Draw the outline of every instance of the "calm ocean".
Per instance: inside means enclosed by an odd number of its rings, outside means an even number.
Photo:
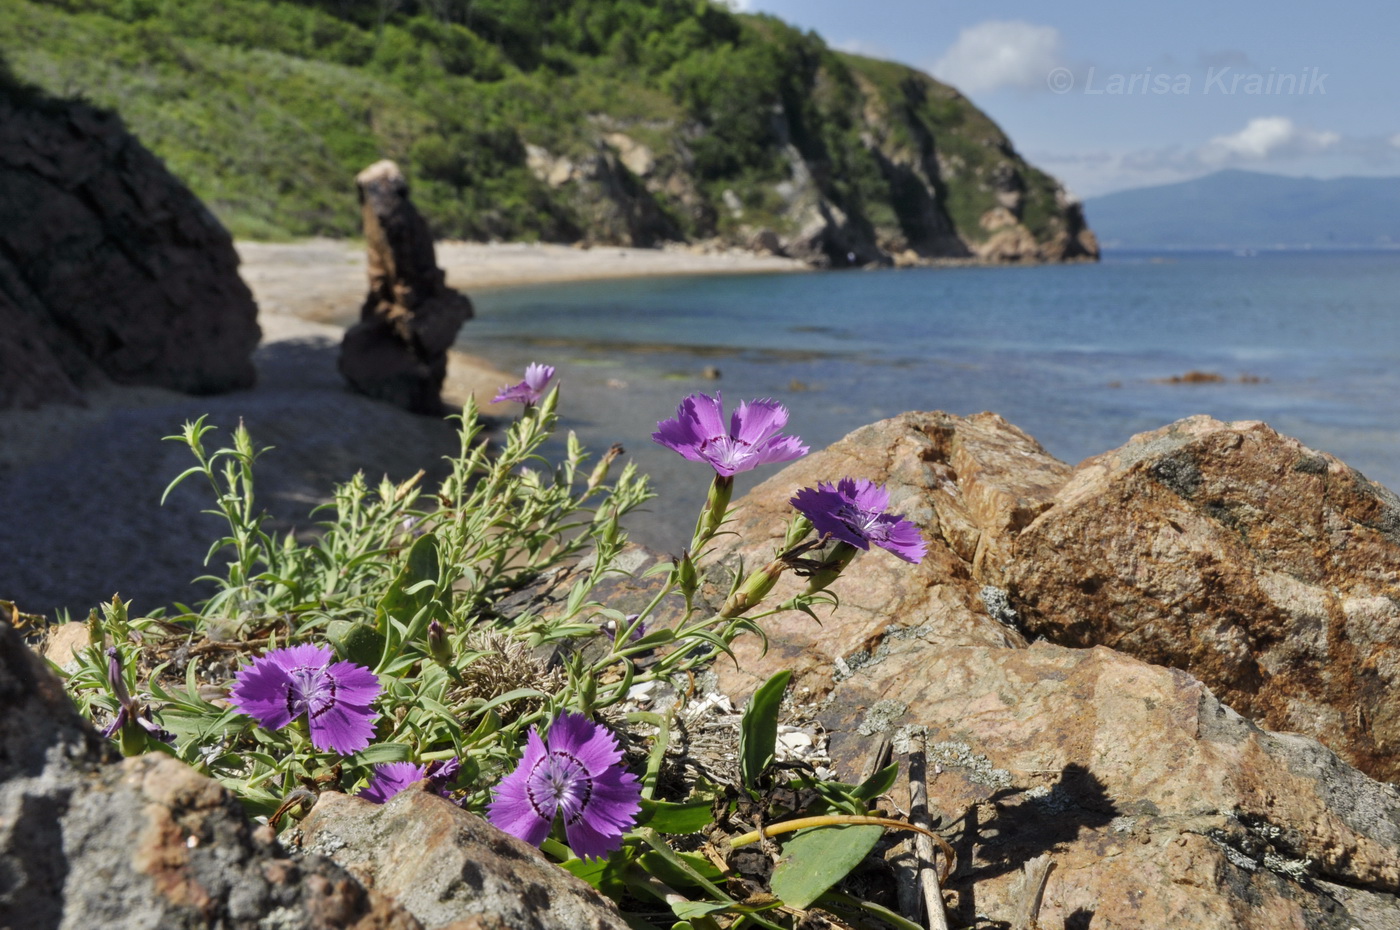
[[[727,408],[740,399],[774,396],[791,409],[790,429],[816,450],[858,427],[907,410],[995,411],[1031,434],[1052,454],[1071,463],[1120,445],[1132,435],[1198,412],[1224,419],[1257,419],[1341,459],[1381,483],[1400,490],[1400,252],[1347,253],[1295,252],[1240,256],[1216,253],[1114,253],[1098,265],[923,269],[754,276],[641,279],[512,289],[474,294],[478,315],[463,331],[460,347],[513,371],[534,360],[557,365],[564,383],[563,419],[596,452],[619,440],[663,495],[631,529],[641,542],[673,550],[687,539],[709,472],[651,444],[649,434],[688,392],[723,390]],[[1163,383],[1192,370],[1219,374],[1223,383]],[[740,483],[739,490],[774,473],[770,467]],[[718,381],[701,376],[707,365],[720,369]]]

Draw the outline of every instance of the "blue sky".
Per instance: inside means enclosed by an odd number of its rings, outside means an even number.
[[[1300,0],[1154,3],[934,2],[927,0],[736,0],[730,5],[775,16],[821,34],[833,47],[911,64],[955,85],[1001,125],[1021,153],[1084,198],[1116,190],[1182,180],[1227,167],[1318,177],[1400,174],[1400,3],[1305,3]]]

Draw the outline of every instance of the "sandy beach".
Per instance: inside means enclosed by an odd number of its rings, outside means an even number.
[[[588,280],[704,274],[803,272],[809,268],[796,260],[735,250],[702,252],[683,247],[656,249],[609,247],[580,248],[540,243],[473,243],[443,240],[436,244],[437,262],[446,274],[448,285],[469,294],[495,288]],[[364,294],[366,273],[364,245],[344,240],[315,239],[292,243],[237,242],[244,279],[254,291],[262,316],[283,313],[307,320],[324,321],[342,319],[357,308]]]
[[[354,318],[365,291],[365,256],[359,243],[322,239],[295,243],[238,243],[243,276],[257,299],[264,338],[254,357],[260,380],[252,390],[211,397],[194,397],[160,389],[113,386],[89,393],[86,407],[53,406],[31,411],[0,411],[0,598],[15,600],[24,611],[48,614],[67,609],[76,619],[117,592],[140,612],[209,595],[210,588],[190,587],[190,580],[203,573],[206,550],[223,532],[222,520],[201,511],[210,506],[212,490],[192,479],[159,505],[165,486],[195,460],[183,445],[161,439],[179,432],[182,424],[204,415],[220,429],[210,440],[212,449],[223,445],[242,420],[258,445],[276,447],[258,461],[258,497],[278,531],[304,533],[313,528],[312,508],[330,498],[333,486],[362,470],[372,485],[383,475],[399,481],[426,467],[430,480],[442,474],[442,458],[458,448],[456,430],[450,422],[411,414],[349,392],[335,368],[342,328],[326,321]],[[735,252],[706,254],[683,251],[446,242],[438,244],[438,260],[451,285],[469,293],[516,285],[619,277],[797,271],[806,267],[794,261]],[[473,395],[488,416],[511,416],[515,411],[487,403],[501,385],[518,380],[518,373],[499,371],[485,360],[454,352],[443,397],[457,406]]]

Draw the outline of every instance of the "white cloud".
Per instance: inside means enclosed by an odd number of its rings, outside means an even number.
[[[1007,87],[1045,88],[1048,74],[1061,65],[1060,53],[1061,35],[1054,27],[1037,25],[1019,20],[1007,21],[991,20],[963,29],[955,42],[931,68],[934,75],[968,93],[987,92]]]
[[[893,53],[883,46],[875,42],[860,38],[852,38],[835,44],[833,47],[840,51],[866,57],[889,60],[893,58]]]
[[[1199,150],[1199,157],[1207,164],[1218,165],[1233,162],[1255,162],[1279,158],[1316,154],[1336,146],[1341,140],[1340,134],[1329,131],[1319,131],[1299,126],[1286,117],[1260,117],[1251,120],[1244,128],[1232,134],[1215,137]]]

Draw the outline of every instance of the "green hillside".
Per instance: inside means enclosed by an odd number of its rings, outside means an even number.
[[[817,261],[980,255],[1004,259],[1064,259],[1093,255],[1092,237],[1053,179],[1022,161],[999,128],[954,90],[904,66],[842,54],[772,17],[740,15],[703,0],[52,0],[0,0],[0,56],[15,79],[58,96],[78,96],[118,111],[130,127],[240,237],[351,235],[359,231],[352,176],[379,157],[398,160],[414,185],[414,196],[440,236],[636,244],[712,239],[745,246],[766,230],[790,253]]]

